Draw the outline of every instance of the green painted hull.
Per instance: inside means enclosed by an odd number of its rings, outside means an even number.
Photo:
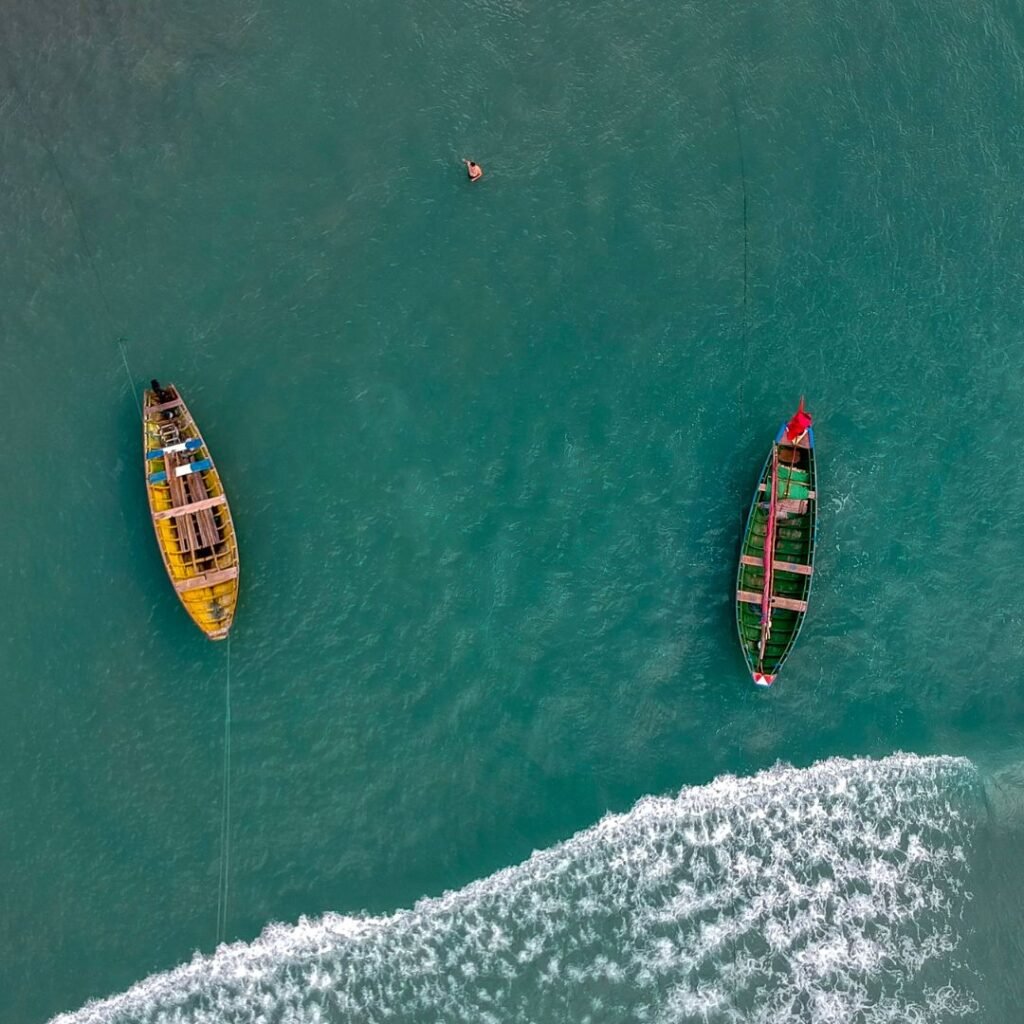
[[[817,502],[814,439],[812,430],[801,445],[786,444],[777,439],[762,471],[751,506],[743,536],[736,584],[736,621],[741,648],[755,683],[766,686],[773,683],[796,642],[805,617],[813,576]],[[770,629],[764,638],[762,634],[762,599],[765,581],[764,557],[768,523],[772,477],[776,447],[778,451],[776,492],[779,506],[777,515],[771,587],[772,603]],[[784,428],[777,437],[783,438]]]

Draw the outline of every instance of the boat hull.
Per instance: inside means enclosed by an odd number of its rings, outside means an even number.
[[[756,686],[772,686],[796,643],[804,621],[813,578],[817,504],[814,434],[811,427],[799,442],[787,443],[785,423],[778,433],[764,465],[750,507],[742,539],[735,594],[737,631],[746,663]],[[765,591],[766,543],[773,547],[767,599]],[[770,509],[775,508],[774,525],[769,526]]]
[[[228,637],[237,604],[239,583],[239,563],[236,536],[227,499],[219,473],[190,412],[173,385],[145,392],[143,410],[144,468],[149,507],[159,550],[172,585],[187,614],[211,641]]]

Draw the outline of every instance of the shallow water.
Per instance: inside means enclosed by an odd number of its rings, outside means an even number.
[[[914,753],[968,756],[984,780],[1021,759],[1024,700],[1019,683],[1024,618],[1015,603],[1023,489],[1015,458],[1024,424],[1018,315],[1021,56],[1019,13],[1003,6],[792,4],[784,10],[692,5],[385,5],[169,3],[145,8],[5,2],[0,60],[8,74],[0,108],[0,277],[8,510],[1,533],[0,866],[8,900],[0,920],[0,1020],[34,1024],[214,951],[226,652],[199,637],[169,591],[146,518],[134,391],[155,374],[182,388],[226,478],[242,549],[243,594],[231,646],[233,722],[228,939],[251,943],[271,923],[366,913],[374,919],[493,875],[641,800],[785,762]],[[771,694],[752,691],[734,637],[730,597],[740,525],[770,436],[803,392],[816,416],[822,516],[813,606],[798,648]],[[1021,1001],[1012,941],[996,946],[1018,906],[1012,835],[986,828],[976,867],[933,887],[951,901],[970,888],[981,944],[960,944],[989,966],[953,987],[995,1023]],[[457,161],[475,156],[488,176],[470,190]],[[922,987],[904,998],[935,1018]],[[959,974],[943,952],[938,974]]]

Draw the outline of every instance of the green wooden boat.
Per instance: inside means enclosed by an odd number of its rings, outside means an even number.
[[[765,464],[747,517],[738,568],[736,591],[736,619],[741,647],[755,685],[771,686],[797,640],[806,613],[813,574],[817,504],[813,423],[801,400],[797,413],[779,430]]]

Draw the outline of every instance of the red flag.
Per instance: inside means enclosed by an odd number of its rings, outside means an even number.
[[[787,425],[784,440],[790,443],[797,441],[813,425],[813,419],[811,415],[805,411],[803,398],[801,398],[798,409]]]

